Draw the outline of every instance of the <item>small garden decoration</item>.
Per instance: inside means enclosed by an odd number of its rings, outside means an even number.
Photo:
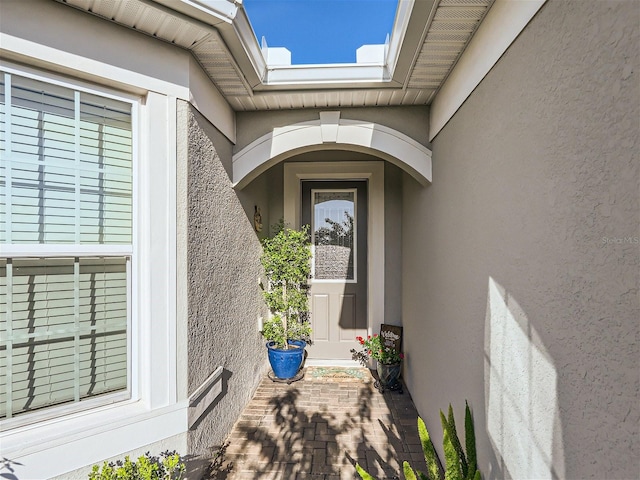
[[[376,334],[369,336],[365,339],[359,335],[356,339],[364,349],[360,351],[353,349],[351,351],[353,360],[358,360],[363,366],[368,366],[369,359],[372,358],[378,362],[387,365],[391,365],[400,363],[404,357],[403,353],[399,352],[394,348],[383,344],[382,338]]]
[[[364,349],[358,351],[351,348],[352,358],[359,361],[363,366],[368,367],[370,358],[377,361],[376,369],[378,374],[378,380],[373,384],[382,394],[386,388],[392,390],[396,390],[403,394],[402,384],[399,380],[401,369],[401,365],[404,355],[392,346],[385,345],[381,336],[375,334],[365,339],[359,335],[356,339]]]

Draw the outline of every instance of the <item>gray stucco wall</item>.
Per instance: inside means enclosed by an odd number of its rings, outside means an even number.
[[[384,319],[385,323],[395,325],[402,325],[402,202],[403,171],[391,163],[385,163],[385,214],[385,288]]]
[[[405,174],[403,204],[403,313],[407,354],[405,377],[412,395],[438,446],[442,438],[438,412],[452,402],[458,416],[462,414],[466,398],[474,409],[480,466],[486,479],[516,478],[631,479],[640,476],[639,389],[640,161],[638,139],[640,114],[639,47],[640,4],[636,1],[587,1],[549,0],[433,142],[433,185],[423,189]]]
[[[188,146],[188,280],[188,392],[192,393],[219,365],[224,368],[223,394],[218,403],[213,405],[189,433],[188,440],[189,454],[209,459],[213,448],[221,444],[256,388],[268,365],[265,346],[258,331],[258,317],[267,314],[258,284],[261,271],[259,261],[261,246],[236,194],[224,166],[230,160],[221,158],[220,152],[230,152],[229,145],[223,145],[224,138],[212,130],[212,126],[194,109],[183,102],[178,103],[178,131],[187,136]]]

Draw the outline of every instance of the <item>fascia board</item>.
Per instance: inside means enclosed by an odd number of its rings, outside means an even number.
[[[241,2],[229,0],[154,0],[154,2],[197,21],[216,28],[234,60],[238,65],[248,84],[253,87],[261,84],[266,74],[266,63],[255,35],[245,11],[241,6]]]
[[[397,14],[391,36],[387,58],[387,65],[392,74],[393,80],[403,86],[408,80],[412,68],[420,52],[437,7],[437,0],[399,0]],[[424,18],[429,19],[425,22]]]
[[[362,87],[363,82],[375,86],[383,85],[390,80],[385,65],[365,64],[330,64],[328,65],[298,65],[269,68],[264,84],[269,87],[290,86],[313,88],[329,85],[346,88]]]

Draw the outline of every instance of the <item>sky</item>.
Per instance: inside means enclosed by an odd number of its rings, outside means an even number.
[[[264,35],[269,47],[285,47],[290,50],[293,64],[356,63],[356,49],[365,44],[384,44],[387,34],[391,34],[398,0],[244,0],[243,3],[259,43]]]

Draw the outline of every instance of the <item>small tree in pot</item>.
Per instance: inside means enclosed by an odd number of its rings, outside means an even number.
[[[301,364],[305,345],[311,334],[311,328],[307,318],[309,310],[308,293],[308,281],[311,269],[311,251],[307,225],[299,230],[287,228],[282,220],[275,228],[277,232],[275,236],[262,240],[263,250],[261,261],[268,280],[268,285],[263,294],[272,316],[264,325],[262,334],[268,341],[269,355],[274,373],[278,378],[290,378],[296,374]],[[273,349],[287,351],[292,347],[300,351],[300,360],[293,374],[288,377],[279,375],[272,359]]]

